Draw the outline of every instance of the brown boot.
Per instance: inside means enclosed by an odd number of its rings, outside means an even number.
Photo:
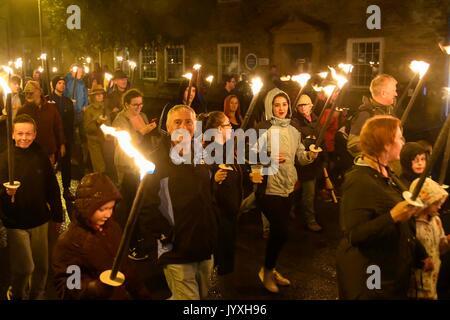
[[[264,286],[267,290],[273,293],[278,293],[279,289],[275,281],[275,277],[273,271],[274,270],[266,270],[263,266],[258,273],[260,279]]]
[[[274,278],[277,285],[284,286],[290,286],[291,283],[289,279],[285,278],[284,276],[274,269],[273,274],[274,272]]]

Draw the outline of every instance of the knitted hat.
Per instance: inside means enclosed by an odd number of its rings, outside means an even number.
[[[93,85],[91,89],[89,91],[89,95],[104,94],[106,93],[102,85],[96,84],[98,85]]]
[[[297,105],[312,105],[312,101],[310,97],[308,95],[304,94],[302,94],[299,99]]]
[[[41,90],[39,82],[32,80],[31,80],[27,82],[24,89],[24,93],[32,93],[36,90],[42,91]]]
[[[62,80],[65,81],[65,78],[63,76],[59,75],[57,76],[55,76],[51,81],[52,89],[52,93],[56,88],[57,83]]]
[[[119,191],[109,177],[102,173],[92,173],[83,177],[76,191],[75,208],[75,215],[78,221],[84,225],[89,226],[89,220],[96,210],[108,202],[113,200],[117,201],[123,199]]]
[[[443,187],[433,180],[427,177],[424,183],[419,194],[419,197],[426,206],[431,205],[439,201],[445,201],[448,195],[447,191],[445,191]],[[419,180],[419,177],[411,183],[410,190],[412,193]]]

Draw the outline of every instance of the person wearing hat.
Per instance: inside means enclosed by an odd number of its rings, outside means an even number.
[[[62,120],[63,129],[66,140],[66,152],[64,156],[60,158],[61,172],[63,189],[64,189],[63,195],[67,202],[73,200],[73,196],[70,191],[71,177],[71,164],[72,148],[74,140],[73,127],[74,129],[74,106],[72,100],[63,95],[66,87],[65,78],[60,75],[53,77],[51,82],[52,88],[52,92],[49,97],[50,101],[53,101],[56,105]]]
[[[102,85],[94,85],[89,92],[90,102],[91,102],[84,113],[84,127],[87,139],[87,144],[92,166],[94,172],[105,172],[106,168],[103,152],[105,139],[103,133],[99,127],[103,124],[111,125],[105,109],[104,102],[105,91]]]
[[[448,251],[449,247],[450,235],[445,235],[442,222],[439,216],[439,210],[448,197],[447,191],[438,183],[427,177],[419,193],[418,198],[424,203],[425,207],[416,217],[416,236],[425,248],[429,256],[428,261],[423,268],[418,268],[414,270],[415,280],[415,284],[410,291],[410,297],[421,299],[437,299],[437,285],[439,272],[441,264],[440,255]],[[412,183],[409,191],[413,192],[420,178],[416,178]]]
[[[323,164],[321,157],[311,164],[301,167],[297,166],[297,173],[300,183],[300,192],[295,191],[294,196],[293,207],[290,209],[294,217],[295,215],[297,204],[301,201],[301,212],[302,212],[306,221],[306,225],[309,230],[314,232],[318,232],[322,230],[322,227],[317,223],[314,204],[315,196],[316,180],[321,176]],[[292,121],[293,126],[299,130],[301,134],[302,142],[308,150],[310,145],[315,143],[316,137],[315,129],[318,121],[317,116],[312,111],[313,104],[311,99],[308,95],[304,94],[299,97]]]
[[[58,156],[64,157],[66,153],[65,142],[65,138],[62,120],[55,103],[45,101],[42,95],[42,91],[38,82],[31,80],[27,82],[24,90],[26,102],[22,108],[18,110],[17,115],[24,114],[28,114],[36,122],[37,128],[37,132],[36,141],[44,150],[47,154],[53,166],[54,165]]]
[[[116,287],[109,286],[101,282],[99,277],[102,272],[111,269],[122,237],[122,232],[120,226],[112,217],[116,203],[122,199],[121,194],[109,177],[102,173],[95,172],[87,175],[82,178],[76,192],[74,218],[68,229],[59,238],[54,251],[52,266],[54,273],[54,282],[58,297],[62,299],[100,299],[123,300],[131,298],[140,299],[149,299],[150,295],[143,283],[137,276],[135,271],[128,261],[124,260],[120,267],[120,272],[125,275],[125,281],[123,285]],[[68,272],[70,266],[77,266],[80,271],[79,286],[71,280],[72,273]],[[74,284],[73,288],[67,285]]]
[[[122,97],[125,92],[129,89],[128,76],[121,70],[116,70],[113,75],[112,79],[114,84],[112,92],[108,93],[105,104],[107,110],[111,116],[111,121],[115,121],[114,120],[116,116],[123,108],[122,101]]]

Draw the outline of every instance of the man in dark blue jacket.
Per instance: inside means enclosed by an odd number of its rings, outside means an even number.
[[[64,76],[57,76],[52,79],[52,93],[49,98],[52,101],[56,104],[58,110],[62,120],[64,134],[66,141],[65,147],[66,151],[64,156],[62,156],[59,160],[61,168],[62,183],[64,191],[63,195],[67,202],[74,199],[74,196],[70,193],[71,173],[71,161],[74,132],[74,106],[72,100],[63,95],[66,85]]]
[[[212,255],[217,233],[216,221],[212,193],[212,182],[208,166],[199,161],[198,154],[192,152],[195,121],[195,112],[192,108],[182,105],[176,105],[169,111],[167,121],[167,128],[172,141],[161,142],[159,151],[153,153],[149,158],[156,164],[156,172],[146,182],[141,215],[142,219],[147,219],[146,225],[148,230],[158,242],[158,262],[164,266],[164,273],[174,300],[196,300],[207,297],[213,265]]]

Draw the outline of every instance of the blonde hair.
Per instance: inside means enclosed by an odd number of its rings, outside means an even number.
[[[382,95],[381,94],[382,89],[386,86],[386,84],[392,81],[396,84],[397,80],[393,77],[391,75],[385,74],[379,74],[371,81],[369,90],[372,96],[373,97]]]

